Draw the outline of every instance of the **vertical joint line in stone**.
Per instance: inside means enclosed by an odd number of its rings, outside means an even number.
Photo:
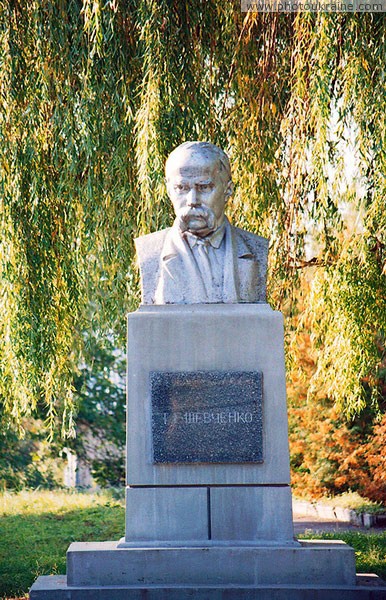
[[[211,502],[210,491],[210,487],[207,487],[207,507],[208,527],[208,540],[211,540],[212,538],[211,523]]]

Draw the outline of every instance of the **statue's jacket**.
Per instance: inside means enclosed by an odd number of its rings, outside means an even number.
[[[135,240],[141,276],[142,304],[192,304],[209,302],[205,289],[209,282],[204,282],[188,243],[181,235],[175,223],[173,227],[140,237]],[[224,238],[225,250],[222,303],[251,303],[266,302],[266,281],[268,246],[268,240],[244,230],[233,226],[226,219],[226,229]]]

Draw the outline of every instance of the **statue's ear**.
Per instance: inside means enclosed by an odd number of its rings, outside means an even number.
[[[232,181],[229,181],[225,190],[225,200],[227,201],[229,197],[233,194],[234,189],[234,185]]]

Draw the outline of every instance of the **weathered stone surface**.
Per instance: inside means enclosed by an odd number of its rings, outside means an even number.
[[[206,541],[208,537],[208,514],[207,487],[185,487],[181,488],[165,487],[157,487],[153,488],[126,488],[126,541],[131,543],[148,542],[159,544],[165,541],[171,542],[182,541],[186,544],[190,541]]]
[[[120,542],[120,547],[126,545],[143,545],[155,547],[176,544],[185,546],[210,541],[247,543],[264,544],[295,545],[294,539],[291,504],[291,495],[289,486],[244,486],[230,487],[226,486],[212,487],[169,487],[160,486],[152,487],[126,488],[126,529],[125,542]]]
[[[200,372],[150,372],[152,415],[153,456],[154,463],[218,463],[263,462],[262,374],[258,372],[238,372],[202,371]]]
[[[291,494],[289,486],[241,486],[235,487],[221,486],[210,488],[211,530],[211,536],[213,540],[234,540],[253,541],[257,544],[264,544],[264,541],[280,543],[293,543],[293,522],[292,517]]]

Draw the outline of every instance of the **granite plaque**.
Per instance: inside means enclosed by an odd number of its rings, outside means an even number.
[[[262,372],[200,372],[150,372],[152,412],[153,463],[256,463],[263,462],[262,378]]]

